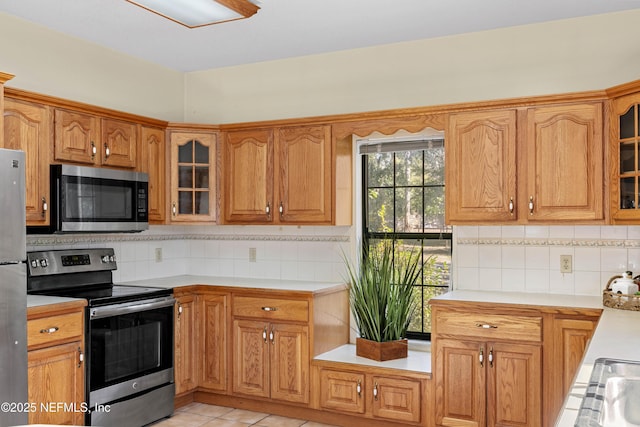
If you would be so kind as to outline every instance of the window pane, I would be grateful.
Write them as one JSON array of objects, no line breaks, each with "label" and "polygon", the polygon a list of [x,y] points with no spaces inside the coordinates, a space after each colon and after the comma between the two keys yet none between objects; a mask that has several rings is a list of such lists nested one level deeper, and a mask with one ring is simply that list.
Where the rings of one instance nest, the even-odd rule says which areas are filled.
[{"label": "window pane", "polygon": [[445,219],[444,187],[427,187],[424,191],[424,211],[425,231],[439,230],[441,231],[450,230],[450,228],[445,225]]},{"label": "window pane", "polygon": [[192,163],[193,161],[193,141],[188,141],[185,145],[178,147],[178,162],[181,163]]},{"label": "window pane", "polygon": [[393,204],[393,188],[385,189],[368,189],[368,197],[367,216],[369,232],[393,232],[393,223],[394,219]]},{"label": "window pane", "polygon": [[424,288],[421,286],[416,286],[413,291],[413,301],[415,305],[414,312],[410,320],[408,331],[423,332],[425,331],[423,321],[425,313],[425,308],[429,308],[423,305],[423,296]]},{"label": "window pane", "polygon": [[435,144],[430,148],[425,151],[425,160],[424,177],[425,185],[444,185],[444,146],[441,144]]},{"label": "window pane", "polygon": [[209,188],[209,167],[196,166],[194,171],[195,175],[195,188]]},{"label": "window pane", "polygon": [[395,154],[396,169],[396,186],[404,186],[408,185],[415,186],[422,186],[423,168],[423,151],[405,151],[403,152],[399,152]]},{"label": "window pane", "polygon": [[635,143],[624,143],[620,145],[620,174],[622,174],[635,171]]},{"label": "window pane", "polygon": [[199,191],[195,193],[195,214],[208,215],[209,213],[209,191]]},{"label": "window pane", "polygon": [[178,202],[178,210],[179,214],[193,214],[193,193],[190,191],[179,191]]},{"label": "window pane", "polygon": [[368,187],[389,187],[393,185],[393,153],[379,153],[377,154],[372,154],[368,155],[367,166],[368,164]]},{"label": "window pane", "polygon": [[201,163],[208,164],[209,162],[209,148],[205,146],[201,143],[197,141],[195,141],[195,163]]},{"label": "window pane", "polygon": [[631,209],[636,208],[635,191],[635,177],[630,177],[626,178],[621,178],[620,181],[621,209]]},{"label": "window pane", "polygon": [[193,170],[191,166],[178,166],[178,187],[183,188],[193,188]]},{"label": "window pane", "polygon": [[408,232],[419,233],[423,231],[423,219],[422,215],[423,193],[423,188],[412,188],[406,187],[404,188],[396,188],[395,192],[396,196],[395,204],[396,208],[395,214],[396,216],[396,232]]},{"label": "window pane", "polygon": [[635,133],[634,124],[634,112],[635,108],[633,105],[625,114],[620,116],[620,138],[622,139],[629,138],[633,137]]},{"label": "window pane", "polygon": [[436,286],[443,286],[448,287],[450,282],[451,250],[451,240],[429,239],[425,239],[423,253],[423,281],[425,285]]}]

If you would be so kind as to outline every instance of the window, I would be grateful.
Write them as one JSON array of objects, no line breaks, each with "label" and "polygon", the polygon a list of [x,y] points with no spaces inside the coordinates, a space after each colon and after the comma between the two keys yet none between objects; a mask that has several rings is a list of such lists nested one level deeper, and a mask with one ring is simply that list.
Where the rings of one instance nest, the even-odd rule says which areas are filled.
[{"label": "window", "polygon": [[422,254],[422,272],[421,279],[414,292],[417,307],[407,333],[408,338],[430,339],[431,324],[430,309],[427,303],[430,298],[449,290],[452,243],[452,230],[444,221],[444,139],[431,139],[422,141],[386,142],[361,145],[359,150],[362,155],[363,194],[363,244],[370,247],[388,239],[392,241],[397,250],[417,251]]}]

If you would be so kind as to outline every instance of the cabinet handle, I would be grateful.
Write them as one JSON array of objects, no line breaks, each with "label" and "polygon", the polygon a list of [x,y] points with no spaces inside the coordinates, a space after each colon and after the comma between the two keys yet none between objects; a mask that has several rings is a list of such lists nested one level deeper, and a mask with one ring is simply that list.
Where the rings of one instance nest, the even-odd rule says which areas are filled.
[{"label": "cabinet handle", "polygon": [[265,326],[263,330],[262,336],[263,338],[264,343],[267,343],[267,326]]},{"label": "cabinet handle", "polygon": [[174,201],[172,204],[172,214],[175,218],[177,210],[176,209],[176,204]]},{"label": "cabinet handle", "polygon": [[513,197],[511,197],[508,205],[509,211],[509,212],[512,216],[514,213],[514,204]]},{"label": "cabinet handle", "polygon": [[43,196],[41,200],[42,200],[42,216],[44,217],[46,212],[48,209],[48,205],[45,197]]},{"label": "cabinet handle", "polygon": [[263,309],[261,310],[268,312],[277,311],[277,307],[264,306],[260,308]]},{"label": "cabinet handle", "polygon": [[358,397],[361,397],[362,388],[361,384],[361,380],[357,380],[357,384],[356,389]]},{"label": "cabinet handle", "polygon": [[42,329],[41,328],[40,333],[45,334],[51,334],[57,332],[59,329],[59,327],[52,327],[50,328]]},{"label": "cabinet handle", "polygon": [[486,329],[496,329],[499,327],[497,326],[489,324],[477,323],[476,323],[475,327]]},{"label": "cabinet handle", "polygon": [[107,144],[105,142],[104,144],[105,153],[105,157],[107,160],[110,156],[110,150]]},{"label": "cabinet handle", "polygon": [[82,367],[81,366],[84,361],[84,354],[81,349],[82,348],[78,347],[79,356],[78,357],[78,367]]},{"label": "cabinet handle", "polygon": [[484,360],[483,347],[480,347],[479,356],[479,362],[481,367],[485,366],[484,365]]},{"label": "cabinet handle", "polygon": [[378,383],[376,382],[374,383],[373,394],[374,400],[378,401]]},{"label": "cabinet handle", "polygon": [[95,157],[97,153],[97,147],[96,147],[94,142],[92,140],[91,143],[91,159],[93,160]]},{"label": "cabinet handle", "polygon": [[272,345],[276,344],[275,343],[274,337],[274,333],[273,329],[271,329],[269,334],[269,338],[270,340]]},{"label": "cabinet handle", "polygon": [[493,349],[491,346],[489,354],[489,359],[490,367],[493,368]]},{"label": "cabinet handle", "polygon": [[265,209],[265,211],[266,215],[270,215],[271,209],[270,204],[268,201]]},{"label": "cabinet handle", "polygon": [[528,203],[529,211],[530,215],[533,215],[534,207],[534,205],[533,196],[530,196],[529,205]]},{"label": "cabinet handle", "polygon": [[284,203],[280,202],[279,207],[279,212],[281,217],[283,216],[284,210],[283,204]]},{"label": "cabinet handle", "polygon": [[183,309],[181,305],[178,305],[178,317],[180,317],[183,311]]}]

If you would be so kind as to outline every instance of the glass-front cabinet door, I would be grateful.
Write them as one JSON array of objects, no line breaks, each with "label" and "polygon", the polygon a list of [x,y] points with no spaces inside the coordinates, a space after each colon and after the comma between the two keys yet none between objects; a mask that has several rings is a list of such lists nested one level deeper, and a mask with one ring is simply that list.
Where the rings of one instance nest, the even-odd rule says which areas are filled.
[{"label": "glass-front cabinet door", "polygon": [[215,221],[217,217],[216,188],[216,134],[202,133],[171,132],[171,190],[170,213],[171,221]]},{"label": "glass-front cabinet door", "polygon": [[640,181],[640,92],[622,97],[614,100],[611,126],[613,162],[613,170],[611,184],[612,189],[611,200],[612,221],[622,223],[640,219]]}]

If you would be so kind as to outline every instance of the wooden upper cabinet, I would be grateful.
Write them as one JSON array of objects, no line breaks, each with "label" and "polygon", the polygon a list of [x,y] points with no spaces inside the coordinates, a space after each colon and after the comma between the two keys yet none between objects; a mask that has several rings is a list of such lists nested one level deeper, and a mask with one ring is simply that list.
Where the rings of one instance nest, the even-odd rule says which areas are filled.
[{"label": "wooden upper cabinet", "polygon": [[252,130],[229,132],[225,133],[224,148],[224,202],[225,222],[271,222],[274,213],[273,196],[274,177],[273,172],[273,157],[274,153],[273,130]]},{"label": "wooden upper cabinet", "polygon": [[332,219],[332,173],[331,126],[305,126],[279,129],[277,139],[278,154],[275,168],[279,184],[278,188],[279,194],[278,207],[280,222],[295,223],[330,223]]},{"label": "wooden upper cabinet", "polygon": [[166,169],[165,158],[165,132],[163,129],[144,126],[141,126],[138,162],[138,171],[148,173],[149,183],[148,213],[150,222],[159,223],[164,222],[166,209],[165,184]]},{"label": "wooden upper cabinet", "polygon": [[56,108],[54,118],[55,127],[54,138],[54,157],[55,161],[80,163],[92,166],[110,166],[124,168],[134,168],[136,164],[137,134],[137,125],[130,122],[103,118],[87,113]]},{"label": "wooden upper cabinet", "polygon": [[527,193],[525,199],[520,202],[527,202],[528,221],[547,220],[581,221],[598,220],[604,219],[603,198],[603,165],[604,161],[602,103],[584,104],[531,108],[527,110]]},{"label": "wooden upper cabinet", "polygon": [[446,214],[448,223],[512,223],[559,222],[598,223],[604,221],[604,186],[603,113],[602,102],[534,107],[525,109],[473,112],[450,115],[446,144]]},{"label": "wooden upper cabinet", "polygon": [[217,202],[216,179],[217,163],[216,135],[212,133],[172,132],[171,137],[170,157],[171,179],[171,221],[176,222],[184,221],[193,222],[212,222],[217,220]]},{"label": "wooden upper cabinet", "polygon": [[99,119],[93,115],[60,109],[56,109],[54,121],[55,125],[54,140],[54,159],[58,161],[64,161],[94,165],[99,157],[99,152],[97,144],[99,143]]},{"label": "wooden upper cabinet", "polygon": [[614,223],[627,224],[636,224],[640,217],[640,188],[639,184],[640,174],[640,158],[640,93],[633,93],[613,99],[610,124],[610,161],[609,165],[611,189],[610,196],[610,206],[611,218]]},{"label": "wooden upper cabinet", "polygon": [[29,102],[7,98],[5,102],[4,117],[4,148],[24,150],[26,159],[26,180],[28,184],[26,190],[26,215],[27,225],[49,225],[49,171],[51,142],[52,117],[50,107]]},{"label": "wooden upper cabinet", "polygon": [[318,126],[303,126],[256,130],[244,130],[227,132],[224,141],[224,194],[223,199],[226,223],[301,224],[330,224],[333,218],[332,211],[333,185],[333,166],[331,132],[331,126],[320,125]]},{"label": "wooden upper cabinet", "polygon": [[446,209],[447,223],[471,221],[495,221],[506,222],[515,220],[516,178],[516,111],[512,110],[452,114],[449,119],[449,123],[445,146],[446,172]]},{"label": "wooden upper cabinet", "polygon": [[137,131],[137,125],[134,123],[110,119],[102,119],[101,122],[101,162],[102,165],[126,168],[136,168]]}]

